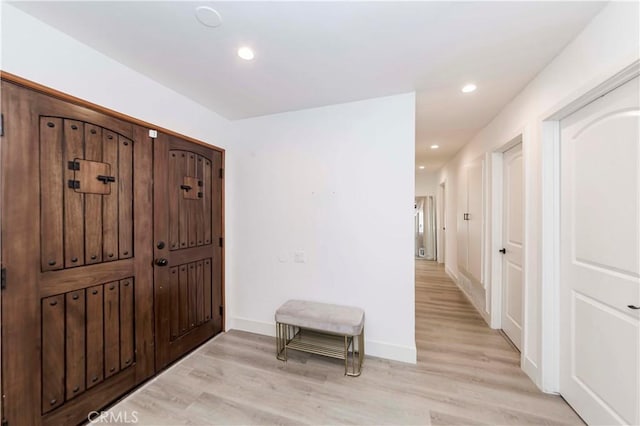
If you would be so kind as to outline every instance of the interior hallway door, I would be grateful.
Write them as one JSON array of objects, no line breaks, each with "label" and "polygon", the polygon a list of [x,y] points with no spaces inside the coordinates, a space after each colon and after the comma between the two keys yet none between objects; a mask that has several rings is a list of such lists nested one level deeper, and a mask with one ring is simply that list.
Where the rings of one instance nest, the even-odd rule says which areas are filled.
[{"label": "interior hallway door", "polygon": [[523,208],[523,167],[522,144],[518,144],[504,153],[503,158],[503,226],[502,305],[502,329],[519,350],[521,350],[522,340],[523,304]]},{"label": "interior hallway door", "polygon": [[560,392],[588,424],[640,424],[640,147],[640,92],[639,79],[635,78],[576,112],[561,122],[561,351]]}]

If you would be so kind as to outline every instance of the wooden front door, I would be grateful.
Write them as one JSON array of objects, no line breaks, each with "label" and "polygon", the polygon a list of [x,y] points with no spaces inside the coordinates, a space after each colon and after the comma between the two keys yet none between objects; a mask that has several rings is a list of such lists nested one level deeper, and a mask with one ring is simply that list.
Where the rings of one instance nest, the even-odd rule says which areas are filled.
[{"label": "wooden front door", "polygon": [[160,133],[154,142],[154,244],[155,256],[154,265],[156,316],[156,368],[160,369],[221,331],[223,310],[222,293],[223,246],[222,233],[223,208],[222,181],[222,156],[220,152],[171,136]]},{"label": "wooden front door", "polygon": [[2,290],[2,367],[3,417],[11,424],[75,424],[87,420],[87,413],[101,408],[154,373],[152,242],[152,144],[145,128],[2,81],[2,105],[4,128],[2,139],[2,263],[6,270],[6,288]]}]

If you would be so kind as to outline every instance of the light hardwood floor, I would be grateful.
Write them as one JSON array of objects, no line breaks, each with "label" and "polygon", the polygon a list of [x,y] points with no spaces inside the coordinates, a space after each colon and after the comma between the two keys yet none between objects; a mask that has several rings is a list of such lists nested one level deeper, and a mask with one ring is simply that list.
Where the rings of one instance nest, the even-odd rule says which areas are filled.
[{"label": "light hardwood floor", "polygon": [[343,377],[342,361],[291,351],[287,364],[275,359],[274,338],[236,331],[226,332],[210,342],[110,409],[113,414],[136,411],[139,424],[159,425],[206,424],[356,424],[369,425],[398,424],[466,425],[479,424],[582,424],[581,420],[561,398],[541,393],[519,368],[519,355],[498,332],[489,328],[440,266],[429,261],[416,261],[416,340],[419,362],[415,365],[367,357],[360,378]]}]

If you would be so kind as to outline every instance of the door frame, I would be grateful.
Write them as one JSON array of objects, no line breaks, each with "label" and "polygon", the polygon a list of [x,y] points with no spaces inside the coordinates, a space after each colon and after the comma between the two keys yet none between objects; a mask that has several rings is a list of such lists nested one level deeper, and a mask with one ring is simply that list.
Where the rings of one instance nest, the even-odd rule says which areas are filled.
[{"label": "door frame", "polygon": [[640,59],[632,62],[613,67],[610,71],[599,76],[549,110],[541,119],[541,163],[542,169],[541,178],[542,200],[541,267],[541,333],[540,386],[543,391],[550,393],[560,393],[560,274],[561,215],[560,181],[561,167],[560,157],[561,139],[560,121],[575,112],[627,82],[640,75]]}]

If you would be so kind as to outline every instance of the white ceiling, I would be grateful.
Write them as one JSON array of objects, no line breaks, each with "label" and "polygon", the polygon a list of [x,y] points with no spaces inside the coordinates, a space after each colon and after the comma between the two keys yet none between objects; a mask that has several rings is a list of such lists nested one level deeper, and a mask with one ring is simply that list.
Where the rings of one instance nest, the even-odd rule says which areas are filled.
[{"label": "white ceiling", "polygon": [[[604,3],[584,2],[205,2],[146,2],[47,1],[43,2],[11,2],[17,7],[128,66],[189,97],[229,119],[237,119],[408,92],[417,91],[416,165],[426,165],[425,171],[436,170],[493,117],[574,37],[602,7]],[[194,7],[209,4],[220,12],[223,22],[220,28],[207,28],[196,22]],[[242,61],[235,53],[240,44],[254,47],[257,56],[253,62]],[[459,88],[469,80],[478,84],[478,91],[464,96]],[[442,146],[437,152],[427,148],[434,142]]]}]

